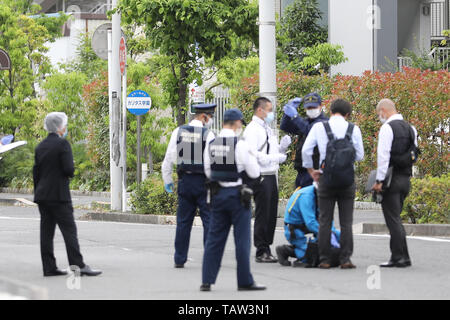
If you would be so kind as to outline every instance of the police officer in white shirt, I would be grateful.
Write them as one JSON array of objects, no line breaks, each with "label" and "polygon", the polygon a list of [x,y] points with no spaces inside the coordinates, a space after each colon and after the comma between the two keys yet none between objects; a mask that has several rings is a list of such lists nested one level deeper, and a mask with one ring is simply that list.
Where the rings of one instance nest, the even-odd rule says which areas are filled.
[{"label": "police officer in white shirt", "polygon": [[237,109],[228,109],[224,115],[224,125],[218,137],[206,146],[204,158],[205,174],[216,185],[211,192],[211,217],[208,237],[205,248],[202,270],[202,280],[201,291],[210,291],[211,285],[215,283],[219,270],[229,230],[233,225],[237,265],[237,274],[238,290],[264,290],[266,286],[258,285],[254,282],[250,269],[251,233],[251,211],[250,207],[251,193],[250,189],[243,188],[243,183],[247,184],[259,177],[260,172],[255,155],[250,152],[248,144],[243,139],[239,140],[240,133],[242,132],[243,116],[241,111]]},{"label": "police officer in white shirt", "polygon": [[198,207],[204,230],[203,241],[205,245],[207,237],[209,224],[210,209],[206,202],[207,193],[206,186],[206,178],[204,173],[203,160],[203,154],[206,144],[214,139],[214,134],[208,129],[213,122],[213,117],[216,104],[198,104],[194,106],[195,114],[194,119],[187,125],[180,126],[174,130],[171,136],[162,166],[162,174],[166,192],[172,193],[174,189],[172,174],[173,167],[176,163],[178,178],[178,198],[177,219],[175,243],[175,268],[183,268],[186,261],[189,247],[190,234],[197,209]]},{"label": "police officer in white shirt", "polygon": [[278,197],[277,172],[279,168],[279,164],[284,162],[287,158],[286,153],[287,149],[291,142],[290,136],[284,136],[281,140],[279,146],[276,136],[270,127],[274,119],[273,107],[271,101],[263,96],[255,100],[253,107],[254,115],[251,121],[244,131],[244,138],[250,147],[252,152],[256,155],[261,172],[261,182],[254,186],[255,213],[254,232],[254,244],[256,248],[256,262],[277,262],[277,259],[271,254],[270,246],[273,242],[276,225],[278,205]]},{"label": "police officer in white shirt", "polygon": [[[404,201],[410,190],[410,178],[412,174],[412,166],[417,156],[415,148],[417,145],[417,132],[415,128],[404,121],[402,115],[397,113],[395,105],[393,101],[388,99],[382,99],[378,104],[376,110],[380,120],[383,124],[381,127],[378,139],[377,160],[377,169],[376,182],[372,188],[377,192],[382,192],[383,198],[381,203],[385,220],[391,236],[390,245],[391,253],[391,257],[389,261],[380,265],[382,267],[407,267],[411,266],[411,262],[408,251],[405,232],[400,215],[402,211]],[[393,167],[390,186],[385,190],[383,190],[383,184],[389,167]]]},{"label": "police officer in white shirt", "polygon": [[[320,268],[326,269],[330,268],[330,244],[331,228],[333,219],[335,203],[338,202],[339,214],[339,219],[341,231],[340,244],[341,249],[340,254],[340,265],[342,269],[348,269],[355,268],[350,259],[353,251],[353,240],[352,229],[355,188],[353,162],[362,160],[364,156],[364,152],[361,132],[359,127],[348,122],[345,120],[350,116],[352,109],[350,103],[342,99],[338,99],[333,101],[330,107],[331,111],[331,116],[329,121],[315,124],[309,133],[302,149],[303,165],[310,173],[313,179],[319,183],[318,195],[319,212],[319,237],[318,241],[320,258]],[[328,164],[324,164],[327,154],[327,146],[330,139],[325,126],[329,124],[330,134],[333,140],[348,139],[353,146],[354,150],[354,158],[348,167],[343,169],[349,172],[346,178],[350,181],[348,186],[333,186],[322,174],[322,170]],[[314,148],[317,145],[319,149],[321,168],[320,170],[314,170],[312,157]]]}]

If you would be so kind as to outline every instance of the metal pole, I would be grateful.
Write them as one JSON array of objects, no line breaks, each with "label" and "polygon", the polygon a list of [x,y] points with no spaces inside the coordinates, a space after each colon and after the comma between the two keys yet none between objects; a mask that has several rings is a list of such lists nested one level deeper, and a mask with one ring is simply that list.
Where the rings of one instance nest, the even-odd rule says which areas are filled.
[{"label": "metal pole", "polygon": [[[275,0],[259,0],[259,37],[260,83],[260,96],[264,96],[272,101],[275,115],[276,113],[276,93],[277,89],[276,84],[276,49],[275,26]],[[273,122],[273,128],[276,128],[276,116]]]},{"label": "metal pole", "polygon": [[137,117],[137,184],[140,185],[141,181],[141,117],[139,114]]},{"label": "metal pole", "polygon": [[[111,195],[111,211],[122,211],[122,171],[120,167],[120,159],[118,164],[113,159],[113,150],[118,149],[116,144],[120,144],[120,139],[113,140],[113,135],[119,135],[118,119],[113,116],[120,114],[120,104],[113,102],[111,96],[110,105],[110,171],[111,189],[110,187]],[[110,93],[116,92],[118,100],[120,99],[121,85],[121,78],[119,62],[119,45],[121,36],[120,21],[120,14],[116,13],[112,17],[111,48],[111,53],[110,55],[111,59],[109,74]],[[112,6],[114,9],[117,5],[118,0],[112,0]],[[115,108],[119,108],[119,110],[115,110]]]},{"label": "metal pole", "polygon": [[127,204],[127,198],[126,194],[127,186],[127,150],[126,146],[127,146],[126,142],[127,138],[127,111],[126,107],[127,95],[127,67],[125,63],[125,68],[124,73],[122,79],[122,123],[121,121],[122,129],[122,142],[121,146],[122,148],[121,152],[122,164],[122,212],[126,212]]}]

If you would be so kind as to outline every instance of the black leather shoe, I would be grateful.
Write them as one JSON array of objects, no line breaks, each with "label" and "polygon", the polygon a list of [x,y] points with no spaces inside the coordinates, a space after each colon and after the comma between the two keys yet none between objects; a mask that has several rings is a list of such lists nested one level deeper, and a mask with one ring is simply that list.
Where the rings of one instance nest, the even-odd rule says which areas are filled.
[{"label": "black leather shoe", "polygon": [[83,275],[90,276],[97,276],[101,274],[102,274],[102,272],[101,270],[97,270],[91,269],[91,267],[87,265],[85,265],[85,267],[80,269],[80,275],[83,276]]},{"label": "black leather shoe", "polygon": [[176,264],[175,262],[174,267],[177,268],[184,268],[184,264]]},{"label": "black leather shoe", "polygon": [[55,270],[54,270],[50,272],[45,272],[44,275],[45,277],[54,276],[60,276],[67,275],[68,273],[67,271],[59,270],[61,269],[57,269]]},{"label": "black leather shoe", "polygon": [[382,263],[378,266],[385,268],[391,268],[395,266],[395,264],[392,260],[388,260],[390,261]]},{"label": "black leather shoe", "polygon": [[261,263],[275,263],[279,261],[272,255],[267,253],[263,253],[262,255],[256,257],[255,260],[256,262]]},{"label": "black leather shoe", "polygon": [[289,248],[285,245],[281,246],[277,246],[276,248],[276,252],[278,260],[279,263],[283,266],[290,266],[291,264],[291,263],[288,259],[290,255]]},{"label": "black leather shoe", "polygon": [[253,285],[246,286],[242,286],[238,287],[238,290],[241,291],[253,291],[262,290],[266,290],[266,286],[262,285],[259,285],[255,283],[251,284]]},{"label": "black leather shoe", "polygon": [[205,283],[206,284],[202,284],[200,287],[200,291],[211,291],[211,284]]},{"label": "black leather shoe", "polygon": [[408,259],[399,259],[401,260],[395,261],[389,260],[388,262],[380,264],[380,267],[389,268],[396,267],[401,268],[408,267],[412,265],[410,260]]},{"label": "black leather shoe", "polygon": [[304,262],[299,259],[298,259],[293,262],[293,267],[306,268],[311,268],[314,267],[310,264]]}]

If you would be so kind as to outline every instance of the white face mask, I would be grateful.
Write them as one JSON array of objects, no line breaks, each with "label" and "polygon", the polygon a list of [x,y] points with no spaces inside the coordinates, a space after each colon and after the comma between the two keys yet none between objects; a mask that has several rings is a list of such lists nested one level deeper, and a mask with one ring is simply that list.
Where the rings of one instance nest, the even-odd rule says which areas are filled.
[{"label": "white face mask", "polygon": [[384,118],[380,115],[379,116],[379,119],[382,124],[383,124],[388,120]]},{"label": "white face mask", "polygon": [[264,120],[267,124],[269,124],[273,122],[274,118],[274,112],[269,112]]},{"label": "white face mask", "polygon": [[237,137],[241,136],[243,130],[241,129],[243,128],[240,128],[236,130],[235,133]]},{"label": "white face mask", "polygon": [[321,109],[319,108],[310,108],[312,109],[307,109],[306,112],[307,116],[312,119],[314,119],[318,117],[321,113]]}]

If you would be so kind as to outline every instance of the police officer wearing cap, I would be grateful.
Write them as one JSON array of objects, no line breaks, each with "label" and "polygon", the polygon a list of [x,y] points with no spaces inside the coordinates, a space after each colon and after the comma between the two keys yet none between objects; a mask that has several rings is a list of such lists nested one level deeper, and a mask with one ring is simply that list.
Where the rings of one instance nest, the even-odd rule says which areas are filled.
[{"label": "police officer wearing cap", "polygon": [[176,268],[183,268],[187,258],[190,238],[190,234],[197,209],[199,209],[204,231],[203,238],[204,245],[206,242],[209,224],[210,210],[206,202],[207,192],[205,182],[206,179],[204,171],[203,160],[203,154],[206,144],[214,139],[214,134],[207,129],[212,125],[214,112],[216,104],[198,104],[193,106],[195,114],[194,119],[187,125],[183,125],[175,129],[171,136],[162,166],[162,174],[166,192],[172,193],[174,189],[172,174],[173,167],[176,163],[178,178],[178,197],[177,220],[175,243],[175,252],[174,259]]},{"label": "police officer wearing cap", "polygon": [[242,131],[243,115],[239,109],[228,109],[224,115],[224,125],[218,137],[206,146],[204,158],[205,174],[211,181],[217,185],[211,196],[211,214],[209,232],[203,259],[201,291],[210,291],[211,285],[215,283],[220,267],[226,242],[231,226],[233,226],[237,265],[237,276],[238,290],[264,290],[265,286],[257,285],[254,281],[250,269],[251,233],[251,215],[250,202],[252,190],[244,186],[260,176],[260,170],[255,155],[251,153],[249,146],[245,141],[239,138]]},{"label": "police officer wearing cap", "polygon": [[[289,101],[283,108],[284,114],[281,122],[280,129],[288,133],[293,134],[298,136],[298,141],[296,147],[296,153],[294,163],[294,167],[298,173],[295,183],[297,187],[305,187],[312,184],[313,180],[307,170],[303,168],[302,157],[302,148],[309,132],[315,123],[329,120],[322,111],[321,104],[323,103],[320,95],[316,93],[309,93],[303,98],[295,98]],[[319,152],[317,147],[315,147],[313,155],[313,165],[315,169],[319,169]],[[305,109],[307,117],[305,118],[299,116],[297,109],[302,102]]]}]

